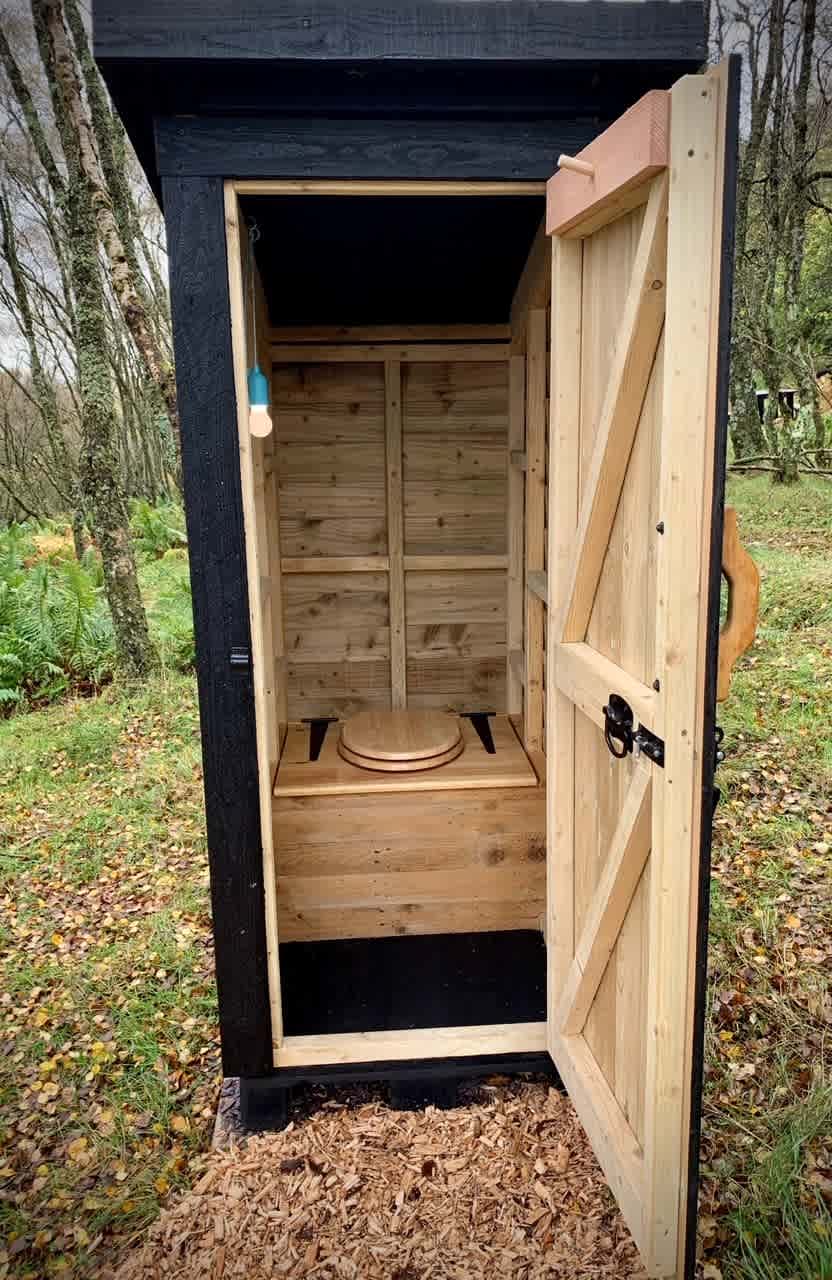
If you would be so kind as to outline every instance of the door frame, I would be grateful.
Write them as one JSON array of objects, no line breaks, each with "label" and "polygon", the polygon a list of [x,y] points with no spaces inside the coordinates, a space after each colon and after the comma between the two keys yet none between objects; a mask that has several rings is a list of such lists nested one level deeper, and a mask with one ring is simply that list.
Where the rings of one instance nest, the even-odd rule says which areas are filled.
[{"label": "door frame", "polygon": [[[546,1023],[530,1022],[372,1032],[287,1036],[283,1035],[276,891],[276,862],[272,816],[272,771],[269,758],[268,709],[265,683],[260,677],[266,658],[259,630],[262,600],[258,553],[258,527],[255,472],[252,463],[247,410],[247,367],[244,289],[240,261],[242,243],[239,196],[329,196],[371,198],[398,196],[441,197],[546,196],[545,181],[381,179],[257,179],[226,179],[223,184],[231,332],[247,572],[256,742],[269,1003],[272,1039],[272,1065],[276,1068],[324,1067],[351,1064],[543,1053],[546,1048]],[[534,299],[542,233],[535,239],[527,267],[518,283],[516,299],[524,304]],[[507,365],[524,357],[504,342],[509,333],[500,333]],[[313,342],[296,354],[297,358],[312,359]]]}]

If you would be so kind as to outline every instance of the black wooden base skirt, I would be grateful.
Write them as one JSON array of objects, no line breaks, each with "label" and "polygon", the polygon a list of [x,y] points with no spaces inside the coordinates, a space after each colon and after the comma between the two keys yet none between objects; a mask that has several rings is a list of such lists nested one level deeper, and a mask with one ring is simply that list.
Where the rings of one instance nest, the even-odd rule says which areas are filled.
[{"label": "black wooden base skirt", "polygon": [[541,1021],[546,1017],[545,947],[541,934],[533,930],[426,935],[281,944],[280,961],[284,1035],[290,1036]]}]

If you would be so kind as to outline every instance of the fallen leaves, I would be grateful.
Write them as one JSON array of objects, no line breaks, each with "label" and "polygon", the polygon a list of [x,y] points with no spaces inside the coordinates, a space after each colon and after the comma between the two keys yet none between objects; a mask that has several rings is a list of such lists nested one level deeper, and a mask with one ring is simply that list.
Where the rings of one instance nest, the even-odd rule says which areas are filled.
[{"label": "fallen leaves", "polygon": [[90,1157],[87,1149],[88,1145],[88,1141],[86,1137],[78,1137],[69,1143],[66,1149],[67,1158],[82,1164],[88,1162]]},{"label": "fallen leaves", "polygon": [[192,682],[183,678],[127,695],[112,687],[101,699],[53,707],[0,725],[0,824],[4,842],[0,902],[5,941],[0,968],[0,1015],[0,1183],[9,1228],[0,1239],[0,1275],[82,1277],[104,1262],[123,1237],[133,1235],[184,1177],[190,1160],[209,1140],[219,1077],[195,701]]}]

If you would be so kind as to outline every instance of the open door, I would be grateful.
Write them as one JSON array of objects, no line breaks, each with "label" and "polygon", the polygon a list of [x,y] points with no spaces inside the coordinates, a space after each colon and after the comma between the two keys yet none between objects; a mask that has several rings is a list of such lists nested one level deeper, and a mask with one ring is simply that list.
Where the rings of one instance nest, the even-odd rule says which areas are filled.
[{"label": "open door", "polygon": [[548,188],[547,230],[553,238],[551,419],[549,485],[547,669],[548,878],[547,923],[550,1050],[651,1276],[680,1278],[691,1270],[695,1205],[706,939],[707,884],[713,783],[715,686],[724,461],[732,208],[737,116],[737,68],[727,64],[705,75],[684,77],[669,91],[650,92],[575,159],[564,157]]}]

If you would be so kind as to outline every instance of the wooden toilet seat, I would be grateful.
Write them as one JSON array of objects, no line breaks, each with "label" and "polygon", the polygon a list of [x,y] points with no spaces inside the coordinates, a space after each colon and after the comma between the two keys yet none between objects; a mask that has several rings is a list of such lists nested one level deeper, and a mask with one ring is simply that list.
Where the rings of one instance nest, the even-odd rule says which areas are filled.
[{"label": "wooden toilet seat", "polygon": [[341,725],[337,750],[343,759],[361,768],[377,771],[403,773],[435,768],[454,759],[462,752],[464,743],[458,718],[444,712],[399,710],[384,712],[361,712]]}]

